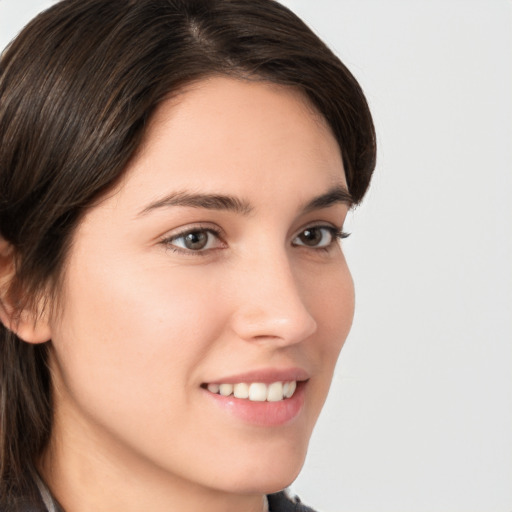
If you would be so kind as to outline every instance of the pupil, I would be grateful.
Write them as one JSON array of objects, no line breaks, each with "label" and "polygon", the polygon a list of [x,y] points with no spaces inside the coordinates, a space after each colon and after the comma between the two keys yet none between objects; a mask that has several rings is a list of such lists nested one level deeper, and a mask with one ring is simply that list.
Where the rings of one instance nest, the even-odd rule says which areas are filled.
[{"label": "pupil", "polygon": [[319,229],[308,229],[303,232],[303,233],[301,238],[303,243],[307,245],[312,246],[316,245],[321,241],[322,235]]},{"label": "pupil", "polygon": [[185,244],[188,249],[193,249],[197,250],[205,247],[208,239],[206,232],[193,232],[186,235],[185,240]]}]

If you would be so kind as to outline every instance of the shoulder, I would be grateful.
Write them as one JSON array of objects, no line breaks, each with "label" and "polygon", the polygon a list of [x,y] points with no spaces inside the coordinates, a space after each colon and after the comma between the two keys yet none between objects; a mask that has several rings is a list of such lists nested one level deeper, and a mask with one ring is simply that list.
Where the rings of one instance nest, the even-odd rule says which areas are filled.
[{"label": "shoulder", "polygon": [[278,493],[269,495],[267,496],[269,505],[269,512],[315,512],[314,510],[308,507],[301,503],[300,499],[296,496],[291,495],[288,491],[283,491]]}]

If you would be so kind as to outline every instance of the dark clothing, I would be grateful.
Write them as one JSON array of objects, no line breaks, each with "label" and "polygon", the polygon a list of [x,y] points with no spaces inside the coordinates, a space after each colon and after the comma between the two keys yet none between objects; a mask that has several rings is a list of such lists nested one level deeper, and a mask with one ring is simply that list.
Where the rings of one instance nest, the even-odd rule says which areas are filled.
[{"label": "dark clothing", "polygon": [[270,495],[267,496],[269,505],[269,512],[314,512],[314,510],[306,506],[301,503],[299,498],[290,496],[284,492],[279,493]]}]

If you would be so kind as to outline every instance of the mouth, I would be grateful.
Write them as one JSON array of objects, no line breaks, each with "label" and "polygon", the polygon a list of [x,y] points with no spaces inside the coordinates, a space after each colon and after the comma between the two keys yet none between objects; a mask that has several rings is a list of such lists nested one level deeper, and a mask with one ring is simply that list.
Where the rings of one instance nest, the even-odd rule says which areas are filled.
[{"label": "mouth", "polygon": [[234,398],[256,402],[277,402],[292,398],[297,388],[297,381],[293,380],[284,382],[278,381],[267,384],[260,382],[247,383],[245,382],[233,384],[229,383],[225,383],[217,384],[218,383],[205,384],[204,387],[211,393],[220,395],[224,397],[234,396]]},{"label": "mouth", "polygon": [[304,407],[306,388],[310,377],[304,372],[260,372],[231,377],[214,382],[208,382],[201,385],[201,387],[210,399],[230,415],[233,415],[247,423],[262,426],[278,426],[287,424],[299,416]]}]

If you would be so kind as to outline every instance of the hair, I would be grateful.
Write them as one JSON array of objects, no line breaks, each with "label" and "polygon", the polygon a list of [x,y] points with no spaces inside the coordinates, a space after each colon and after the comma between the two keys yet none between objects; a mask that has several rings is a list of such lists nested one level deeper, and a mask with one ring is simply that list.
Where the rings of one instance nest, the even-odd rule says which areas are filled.
[{"label": "hair", "polygon": [[[262,80],[293,87],[303,92],[327,121],[338,142],[343,159],[348,187],[355,204],[360,202],[367,189],[375,164],[376,147],[373,123],[363,92],[354,77],[325,44],[291,11],[272,0],[63,0],[35,18],[6,49],[0,61],[0,239],[8,243],[14,254],[14,275],[6,286],[19,311],[34,304],[43,291],[56,290],[73,232],[87,208],[120,180],[127,165],[141,144],[149,121],[160,103],[190,83],[215,75]],[[49,440],[52,422],[51,381],[47,365],[48,344],[27,344],[0,323],[0,504],[31,486],[30,472]]]}]

